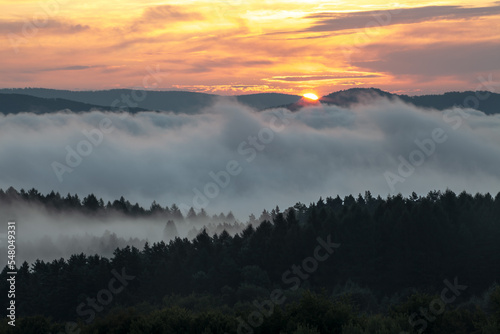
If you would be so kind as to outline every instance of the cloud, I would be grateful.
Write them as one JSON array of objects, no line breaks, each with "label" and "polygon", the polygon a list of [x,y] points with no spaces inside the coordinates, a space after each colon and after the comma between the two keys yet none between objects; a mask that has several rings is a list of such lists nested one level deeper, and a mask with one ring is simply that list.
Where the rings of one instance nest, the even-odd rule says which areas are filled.
[{"label": "cloud", "polygon": [[199,20],[203,20],[204,16],[199,13],[190,11],[180,6],[164,5],[160,6],[150,7],[143,12],[142,18],[144,21],[159,20],[167,20],[184,21]]},{"label": "cloud", "polygon": [[106,67],[107,66],[97,65],[88,66],[86,65],[72,65],[68,66],[65,66],[49,68],[45,68],[38,70],[41,71],[74,71],[85,70],[89,69]]},{"label": "cloud", "polygon": [[[221,102],[198,115],[144,112],[122,119],[120,114],[97,112],[77,114],[63,113],[41,115],[25,114],[0,116],[0,188],[12,187],[29,189],[34,187],[45,193],[54,190],[63,194],[77,192],[82,197],[91,192],[109,201],[123,196],[147,206],[154,200],[164,205],[205,206],[209,213],[232,210],[240,217],[279,205],[286,208],[299,201],[308,203],[321,197],[362,193],[366,190],[383,195],[399,192],[409,194],[413,191],[424,194],[433,189],[496,193],[500,187],[500,115],[488,116],[472,110],[448,110],[448,123],[441,112],[424,110],[401,103],[382,100],[371,105],[359,105],[349,109],[327,106],[305,108],[295,113],[280,109],[257,112],[236,103]],[[384,173],[398,174],[401,157],[409,161],[413,152],[420,149],[416,141],[428,143],[435,128],[442,128],[447,137],[446,142],[435,144],[435,151],[402,182],[396,183],[394,192],[388,184]],[[70,150],[83,152],[80,163],[64,176],[60,183],[52,167],[54,161],[69,166],[67,157]],[[113,131],[103,135],[101,143],[90,147],[82,141],[90,141],[88,131],[95,131],[104,118],[109,118]],[[225,185],[228,168],[230,162],[239,166],[242,171],[230,177],[226,185],[213,186],[218,182]],[[454,129],[457,119],[461,121],[460,127]],[[194,198],[200,192],[206,199]]]},{"label": "cloud", "polygon": [[130,29],[135,32],[150,29],[153,27],[164,26],[171,26],[176,23],[194,21],[202,21],[206,19],[201,13],[192,11],[186,7],[182,6],[160,5],[146,8],[140,18],[133,22]]},{"label": "cloud", "polygon": [[277,76],[270,78],[262,79],[266,81],[287,82],[301,82],[312,81],[331,80],[335,80],[353,78],[373,78],[380,77],[380,75],[370,74],[340,74],[336,75],[315,75],[293,76]]},{"label": "cloud", "polygon": [[46,19],[48,20],[32,21],[27,20],[23,21],[12,21],[0,20],[0,33],[4,33],[6,34],[10,33],[23,35],[27,35],[29,37],[39,31],[52,34],[73,34],[85,31],[90,29],[90,25],[74,24],[67,22],[54,19]]},{"label": "cloud", "polygon": [[439,43],[427,44],[423,47],[408,45],[400,45],[395,49],[394,45],[382,44],[374,44],[365,46],[363,54],[357,53],[353,53],[351,64],[361,69],[378,72],[390,73],[394,75],[419,75],[428,77],[451,76],[469,74],[469,77],[479,72],[490,72],[499,70],[498,57],[500,54],[500,44],[492,42],[464,42],[460,44],[450,43]]},{"label": "cloud", "polygon": [[318,13],[309,15],[304,18],[314,20],[313,25],[303,31],[315,32],[328,31],[339,31],[353,29],[361,29],[366,27],[368,23],[372,22],[377,26],[385,26],[399,24],[407,24],[441,20],[453,20],[468,19],[486,16],[500,15],[500,6],[480,7],[446,6],[425,6],[427,7],[408,8],[389,10],[368,11],[348,13]]},{"label": "cloud", "polygon": [[274,93],[294,94],[296,89],[290,88],[283,88],[275,86],[269,85],[244,85],[238,84],[232,85],[224,84],[222,85],[172,85],[173,88],[177,90],[186,90],[195,92],[210,93],[233,93],[242,94],[267,92]]}]

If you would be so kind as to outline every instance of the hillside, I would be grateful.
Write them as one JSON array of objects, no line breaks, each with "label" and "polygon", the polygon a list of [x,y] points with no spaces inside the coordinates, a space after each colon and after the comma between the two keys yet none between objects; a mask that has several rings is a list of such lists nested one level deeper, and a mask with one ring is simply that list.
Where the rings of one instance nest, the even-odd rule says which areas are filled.
[{"label": "hillside", "polygon": [[[414,96],[393,94],[376,88],[351,88],[353,89],[344,90],[332,93],[325,96],[321,97],[320,101],[324,103],[338,105],[343,107],[347,107],[357,103],[366,103],[374,99],[382,97],[390,99],[399,99],[405,102],[410,103],[418,107],[431,108],[439,110],[445,110],[456,106],[475,107],[474,109],[480,110],[486,114],[493,114],[500,113],[500,94],[483,91],[474,92],[470,91],[460,92],[448,92],[443,94]],[[293,104],[290,109],[297,108]],[[484,96],[487,98],[480,99]]]},{"label": "hillside", "polygon": [[181,113],[194,114],[211,105],[219,99],[228,100],[236,98],[241,103],[257,109],[265,109],[270,107],[292,103],[300,99],[300,96],[275,93],[265,93],[245,95],[241,95],[233,97],[228,97],[210,94],[182,91],[136,91],[128,89],[119,89],[95,91],[76,91],[36,88],[28,88],[20,89],[0,89],[0,93],[7,94],[19,94],[28,95],[41,98],[52,98],[65,99],[87,104],[91,104],[109,107],[118,102],[118,106],[125,105],[151,110],[171,111],[177,113]]},{"label": "hillside", "polygon": [[[0,94],[0,113],[7,114],[16,114],[22,112],[31,112],[41,114],[46,113],[50,113],[68,109],[75,112],[97,110],[104,110],[110,108],[104,106],[85,103],[59,98],[43,98],[20,94]],[[137,112],[145,109],[137,108],[130,108],[130,112]]]}]

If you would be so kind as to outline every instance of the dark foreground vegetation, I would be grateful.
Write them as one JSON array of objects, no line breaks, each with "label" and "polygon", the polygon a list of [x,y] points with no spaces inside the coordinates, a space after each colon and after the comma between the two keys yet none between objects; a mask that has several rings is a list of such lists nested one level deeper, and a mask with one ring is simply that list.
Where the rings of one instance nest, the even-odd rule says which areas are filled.
[{"label": "dark foreground vegetation", "polygon": [[[1,333],[284,333],[423,333],[500,333],[500,287],[496,284],[500,277],[500,196],[430,192],[427,196],[375,198],[367,192],[365,196],[322,199],[308,206],[299,203],[283,212],[275,208],[267,221],[255,221],[235,236],[224,231],[213,236],[204,231],[191,240],[178,238],[171,241],[148,244],[142,249],[131,247],[116,249],[112,258],[81,254],[49,262],[24,263],[18,270],[16,281],[16,328],[7,325],[8,318],[0,324]],[[6,267],[0,275],[0,295],[7,296],[8,276]],[[7,206],[9,195],[2,192],[0,202]],[[105,205],[100,202],[95,210],[105,210]],[[2,297],[2,309],[9,307]],[[150,210],[137,208],[142,215]]]}]

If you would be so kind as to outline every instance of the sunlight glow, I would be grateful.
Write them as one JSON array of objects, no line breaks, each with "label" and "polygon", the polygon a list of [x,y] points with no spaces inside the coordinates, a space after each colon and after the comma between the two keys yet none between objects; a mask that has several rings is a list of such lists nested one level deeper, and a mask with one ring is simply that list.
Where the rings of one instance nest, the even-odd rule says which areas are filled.
[{"label": "sunlight glow", "polygon": [[318,100],[319,98],[318,96],[312,93],[307,93],[303,95],[305,98],[313,100]]}]

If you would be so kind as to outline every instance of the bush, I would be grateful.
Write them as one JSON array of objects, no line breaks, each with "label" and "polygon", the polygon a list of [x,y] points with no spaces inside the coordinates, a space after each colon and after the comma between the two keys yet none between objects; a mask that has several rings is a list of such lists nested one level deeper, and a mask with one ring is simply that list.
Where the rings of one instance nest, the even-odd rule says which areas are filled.
[{"label": "bush", "polygon": [[292,333],[295,334],[320,334],[320,332],[315,328],[311,327],[307,325],[298,325],[296,330]]}]

